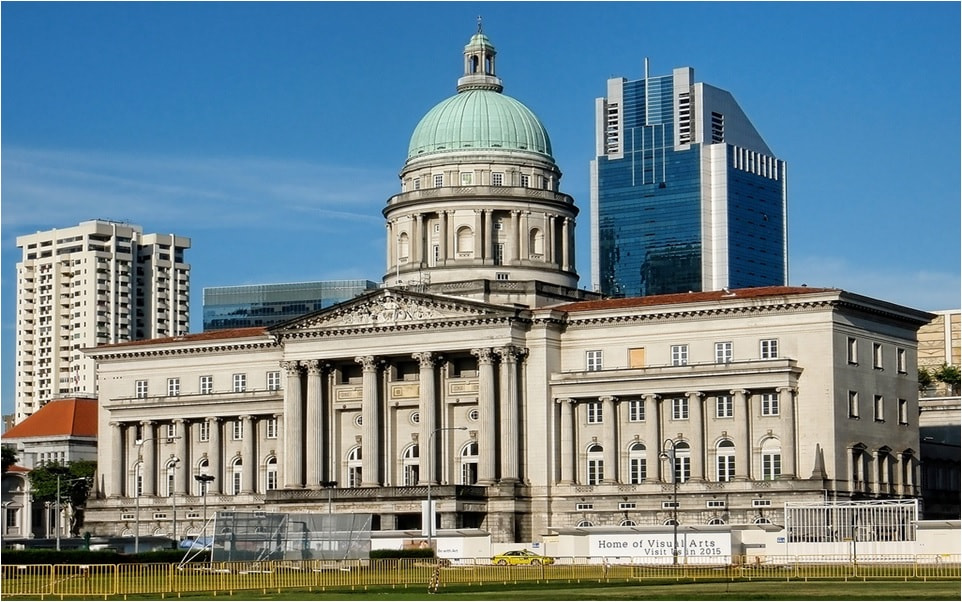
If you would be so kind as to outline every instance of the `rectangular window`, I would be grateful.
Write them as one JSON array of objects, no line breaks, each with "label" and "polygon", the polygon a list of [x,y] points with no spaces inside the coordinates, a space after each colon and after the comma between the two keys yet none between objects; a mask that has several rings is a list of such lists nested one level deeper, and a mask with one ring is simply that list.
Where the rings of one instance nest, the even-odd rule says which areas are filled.
[{"label": "rectangular window", "polygon": [[7,508],[6,511],[5,525],[9,528],[13,528],[18,527],[18,513],[19,509],[15,508]]},{"label": "rectangular window", "polygon": [[898,373],[903,374],[907,374],[907,367],[906,350],[901,348],[897,349],[897,369]]},{"label": "rectangular window", "polygon": [[873,367],[879,370],[883,369],[883,348],[882,344],[878,343],[873,343]]},{"label": "rectangular window", "polygon": [[778,343],[777,339],[760,340],[760,359],[774,359],[778,357]]},{"label": "rectangular window", "polygon": [[494,265],[504,265],[504,243],[496,243],[494,246]]},{"label": "rectangular window", "polygon": [[847,360],[849,364],[853,364],[857,365],[858,361],[858,344],[856,339],[850,336],[847,340]]},{"label": "rectangular window", "polygon": [[165,425],[166,435],[167,440],[169,441],[173,440],[176,436],[176,425],[172,424]]},{"label": "rectangular window", "polygon": [[730,395],[720,395],[716,397],[716,418],[733,418],[733,397]]},{"label": "rectangular window", "polygon": [[604,478],[604,465],[603,460],[589,459],[587,466],[587,484],[590,485],[600,484]]},{"label": "rectangular window", "polygon": [[271,391],[275,391],[280,390],[281,386],[280,387],[281,380],[279,371],[272,371],[267,373],[266,377],[267,385],[267,389]]},{"label": "rectangular window", "polygon": [[199,390],[201,394],[211,394],[213,391],[213,377],[209,375],[200,376],[199,383]]},{"label": "rectangular window", "polygon": [[732,342],[715,342],[715,363],[730,363],[733,359],[733,346]]},{"label": "rectangular window", "polygon": [[586,371],[600,371],[602,368],[602,351],[598,350],[586,351]]},{"label": "rectangular window", "polygon": [[527,175],[524,174],[520,175],[520,186],[525,188],[529,187],[530,179],[531,178]]},{"label": "rectangular window", "polygon": [[138,398],[147,398],[148,389],[147,380],[136,380],[135,383],[135,396]]},{"label": "rectangular window", "polygon": [[642,368],[646,366],[645,347],[639,348],[632,348],[628,350],[628,356],[629,368]]},{"label": "rectangular window", "polygon": [[771,507],[771,500],[763,500],[756,499],[752,501],[752,507]]},{"label": "rectangular window", "polygon": [[714,508],[718,509],[726,507],[726,502],[723,500],[709,500],[705,503],[707,508]]},{"label": "rectangular window", "polygon": [[244,435],[244,424],[242,420],[237,419],[233,421],[233,440],[242,440]]},{"label": "rectangular window", "polygon": [[781,462],[780,453],[762,453],[762,466],[763,480],[775,480],[780,476]]},{"label": "rectangular window", "polygon": [[679,507],[680,505],[679,503],[675,501],[670,501],[672,502],[662,502],[662,509],[674,509]]},{"label": "rectangular window", "polygon": [[884,422],[884,400],[882,395],[874,395],[874,420],[877,422]]},{"label": "rectangular window", "polygon": [[629,458],[629,476],[630,484],[641,484],[647,479],[646,458]]},{"label": "rectangular window", "polygon": [[277,431],[278,429],[278,421],[276,417],[272,417],[266,420],[266,438],[271,439],[276,439],[278,435]]},{"label": "rectangular window", "polygon": [[735,457],[732,455],[717,456],[717,481],[722,482],[726,482],[730,481],[734,478],[735,468]]},{"label": "rectangular window", "polygon": [[599,400],[598,402],[590,402],[586,404],[587,418],[587,422],[590,424],[598,424],[603,422],[603,417],[602,404]]},{"label": "rectangular window", "polygon": [[899,425],[908,425],[908,405],[906,399],[898,399],[898,409]]},{"label": "rectangular window", "polygon": [[205,442],[210,440],[210,423],[207,421],[203,421],[199,423],[199,441]]},{"label": "rectangular window", "polygon": [[434,183],[434,187],[442,187],[443,185],[443,174],[434,174],[433,177]]},{"label": "rectangular window", "polygon": [[672,420],[688,420],[689,416],[689,401],[687,397],[672,398]]},{"label": "rectangular window", "polygon": [[503,173],[492,173],[492,186],[496,186],[498,187],[503,186]]},{"label": "rectangular window", "polygon": [[645,421],[645,405],[644,400],[630,400],[628,403],[629,422],[640,422]]},{"label": "rectangular window", "polygon": [[242,392],[246,391],[246,374],[242,373],[238,373],[233,375],[233,392]]},{"label": "rectangular window", "polygon": [[180,392],[180,378],[169,378],[167,381],[168,396],[178,396]]},{"label": "rectangular window", "polygon": [[778,393],[764,393],[760,395],[761,401],[761,414],[764,416],[776,416],[779,414]]},{"label": "rectangular window", "polygon": [[266,477],[266,490],[276,490],[278,485],[278,474],[276,470],[268,470]]},{"label": "rectangular window", "polygon": [[506,281],[509,280],[509,273],[503,272],[497,272],[496,275],[496,280],[502,281]]},{"label": "rectangular window", "polygon": [[577,503],[576,506],[576,511],[580,511],[591,510],[593,509],[593,504],[589,503]]},{"label": "rectangular window", "polygon": [[858,393],[855,391],[848,391],[848,410],[850,418],[859,418],[859,410]]},{"label": "rectangular window", "polygon": [[473,173],[469,172],[464,172],[460,174],[460,182],[462,186],[468,186],[472,185],[473,179]]},{"label": "rectangular window", "polygon": [[671,345],[671,365],[676,366],[688,365],[688,345]]}]

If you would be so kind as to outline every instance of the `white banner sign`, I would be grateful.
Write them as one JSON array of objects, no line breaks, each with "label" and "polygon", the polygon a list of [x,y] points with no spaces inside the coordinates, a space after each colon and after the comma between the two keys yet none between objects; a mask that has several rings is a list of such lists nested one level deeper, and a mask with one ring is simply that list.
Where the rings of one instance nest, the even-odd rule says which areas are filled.
[{"label": "white banner sign", "polygon": [[[674,534],[633,534],[589,535],[589,552],[591,556],[602,557],[640,557],[651,558],[663,557],[669,560],[673,558],[673,550]],[[731,540],[730,533],[716,533],[704,534],[678,533],[678,558],[700,558],[723,557],[731,555]]]}]

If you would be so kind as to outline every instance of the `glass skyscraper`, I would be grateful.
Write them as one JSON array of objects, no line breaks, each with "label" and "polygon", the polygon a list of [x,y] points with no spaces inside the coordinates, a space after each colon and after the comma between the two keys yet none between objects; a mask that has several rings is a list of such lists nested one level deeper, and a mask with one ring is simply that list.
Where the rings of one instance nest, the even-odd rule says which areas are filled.
[{"label": "glass skyscraper", "polygon": [[351,299],[367,291],[380,288],[376,282],[365,280],[340,280],[294,283],[209,287],[203,290],[203,331],[224,329],[274,325]]},{"label": "glass skyscraper", "polygon": [[591,163],[591,265],[593,289],[609,296],[640,296],[787,284],[787,186],[785,162],[776,158],[729,92],[695,81],[692,68],[677,68],[670,76],[648,77],[646,65],[644,78],[632,81],[620,77],[607,81],[607,97],[596,100],[596,157]]}]

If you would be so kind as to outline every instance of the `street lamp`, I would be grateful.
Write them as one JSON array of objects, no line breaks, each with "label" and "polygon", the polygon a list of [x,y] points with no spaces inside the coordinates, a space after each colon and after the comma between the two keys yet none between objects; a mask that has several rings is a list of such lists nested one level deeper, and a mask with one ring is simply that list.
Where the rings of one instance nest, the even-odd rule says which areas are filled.
[{"label": "street lamp", "polygon": [[[203,530],[201,534],[202,538],[206,537],[207,517],[207,492],[209,483],[215,479],[214,475],[206,474],[199,474],[194,476],[195,480],[201,484],[203,505]],[[205,547],[209,542],[204,541]]]},{"label": "street lamp", "polygon": [[[62,527],[61,522],[61,475],[57,473],[56,488],[56,498],[55,502],[56,506],[55,523],[56,548],[57,552],[61,550],[61,531]],[[65,480],[66,483],[70,483],[78,481],[86,480],[85,476]]]},{"label": "street lamp", "polygon": [[[142,490],[142,485],[145,474],[143,468],[143,460],[142,456],[143,444],[149,441],[157,441],[160,437],[149,437],[135,442],[138,449],[137,473],[135,476],[135,546],[134,554],[139,553],[140,502],[140,498]],[[170,441],[176,439],[181,439],[180,435],[173,437],[163,437]]]},{"label": "street lamp", "polygon": [[177,484],[176,469],[180,461],[179,458],[174,457],[169,463],[171,470],[171,476],[168,487],[172,503],[172,529],[175,548],[179,545],[179,541],[177,533],[177,517],[176,494]]},{"label": "street lamp", "polygon": [[659,458],[670,460],[673,489],[673,565],[678,565],[678,502],[678,475],[676,471],[676,455],[675,442],[670,439],[666,439],[662,447],[663,451],[659,454]]},{"label": "street lamp", "polygon": [[337,481],[331,480],[326,480],[324,481],[320,481],[319,485],[327,490],[328,512],[327,522],[328,530],[328,536],[327,547],[328,551],[333,552],[332,532],[333,530],[332,505],[332,491],[337,485]]},{"label": "street lamp", "polygon": [[431,489],[431,484],[433,477],[433,460],[432,447],[433,438],[435,434],[442,431],[467,430],[467,426],[459,426],[457,427],[442,427],[434,429],[429,435],[428,440],[428,444],[426,452],[427,456],[426,466],[428,475],[426,479],[427,487],[427,540],[428,548],[432,549],[432,539],[434,527],[434,514],[432,506]]}]

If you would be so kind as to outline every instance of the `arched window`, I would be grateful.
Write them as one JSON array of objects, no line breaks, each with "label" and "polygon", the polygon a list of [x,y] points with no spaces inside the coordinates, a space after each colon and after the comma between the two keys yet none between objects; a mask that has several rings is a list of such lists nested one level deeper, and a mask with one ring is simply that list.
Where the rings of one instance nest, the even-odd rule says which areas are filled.
[{"label": "arched window", "polygon": [[461,468],[460,473],[461,480],[460,483],[464,485],[471,485],[477,483],[478,477],[479,447],[477,441],[472,441],[461,448],[460,459]]},{"label": "arched window", "polygon": [[175,482],[176,476],[176,469],[178,464],[178,460],[172,460],[167,463],[165,467],[165,494],[168,498],[174,495],[176,488]]},{"label": "arched window", "polygon": [[577,527],[592,527],[593,523],[589,521],[585,520],[578,522]]},{"label": "arched window", "polygon": [[665,520],[663,524],[669,526],[673,526],[677,524],[680,524],[676,519],[672,518],[672,519]]},{"label": "arched window", "polygon": [[241,457],[237,457],[232,461],[231,468],[231,494],[236,495],[240,493],[242,489],[243,461]]},{"label": "arched window", "polygon": [[757,517],[753,520],[753,524],[771,524],[771,520],[767,518],[763,517]]},{"label": "arched window", "polygon": [[644,482],[647,477],[646,450],[645,445],[639,442],[634,442],[628,447],[629,467],[629,484],[639,484]]},{"label": "arched window", "polygon": [[411,444],[402,452],[402,486],[412,486],[417,485],[419,478],[419,446],[416,444]]},{"label": "arched window", "polygon": [[636,525],[635,521],[628,519],[624,519],[626,520],[621,521],[620,526],[627,527],[637,526]]},{"label": "arched window", "polygon": [[762,476],[763,480],[774,480],[780,477],[781,471],[781,454],[780,441],[775,438],[767,438],[762,442],[761,451],[761,462]]},{"label": "arched window", "polygon": [[410,242],[408,234],[406,232],[402,232],[398,238],[398,262],[408,262],[410,257]]},{"label": "arched window", "polygon": [[272,456],[266,460],[266,473],[265,490],[274,490],[278,488],[278,476],[277,461],[276,457]]},{"label": "arched window", "polygon": [[707,524],[710,525],[722,525],[726,524],[724,520],[720,518],[716,517],[711,519],[710,519]]},{"label": "arched window", "polygon": [[472,229],[466,226],[463,226],[457,229],[456,236],[457,243],[456,244],[457,254],[465,254],[464,256],[469,257],[473,256],[474,235]]},{"label": "arched window", "polygon": [[[197,475],[209,475],[209,461],[205,458],[198,462],[196,472]],[[203,496],[210,487],[209,483],[205,481],[199,481],[195,479],[196,496]]]},{"label": "arched window", "polygon": [[678,483],[683,483],[688,481],[691,477],[691,449],[689,444],[683,441],[674,443],[674,454],[675,460],[674,473],[674,477]]},{"label": "arched window", "polygon": [[730,440],[726,439],[719,442],[716,448],[716,474],[718,482],[727,482],[733,480],[735,473],[735,444]]},{"label": "arched window", "polygon": [[529,235],[529,244],[530,254],[538,256],[544,256],[544,235],[543,231],[537,228],[535,228],[530,230]]},{"label": "arched window", "polygon": [[587,485],[599,484],[604,478],[603,446],[596,444],[591,444],[587,449],[587,463],[586,467],[587,477]]},{"label": "arched window", "polygon": [[353,447],[348,453],[347,457],[348,483],[348,487],[360,487],[362,480],[362,470],[361,461],[362,457],[361,446]]}]

